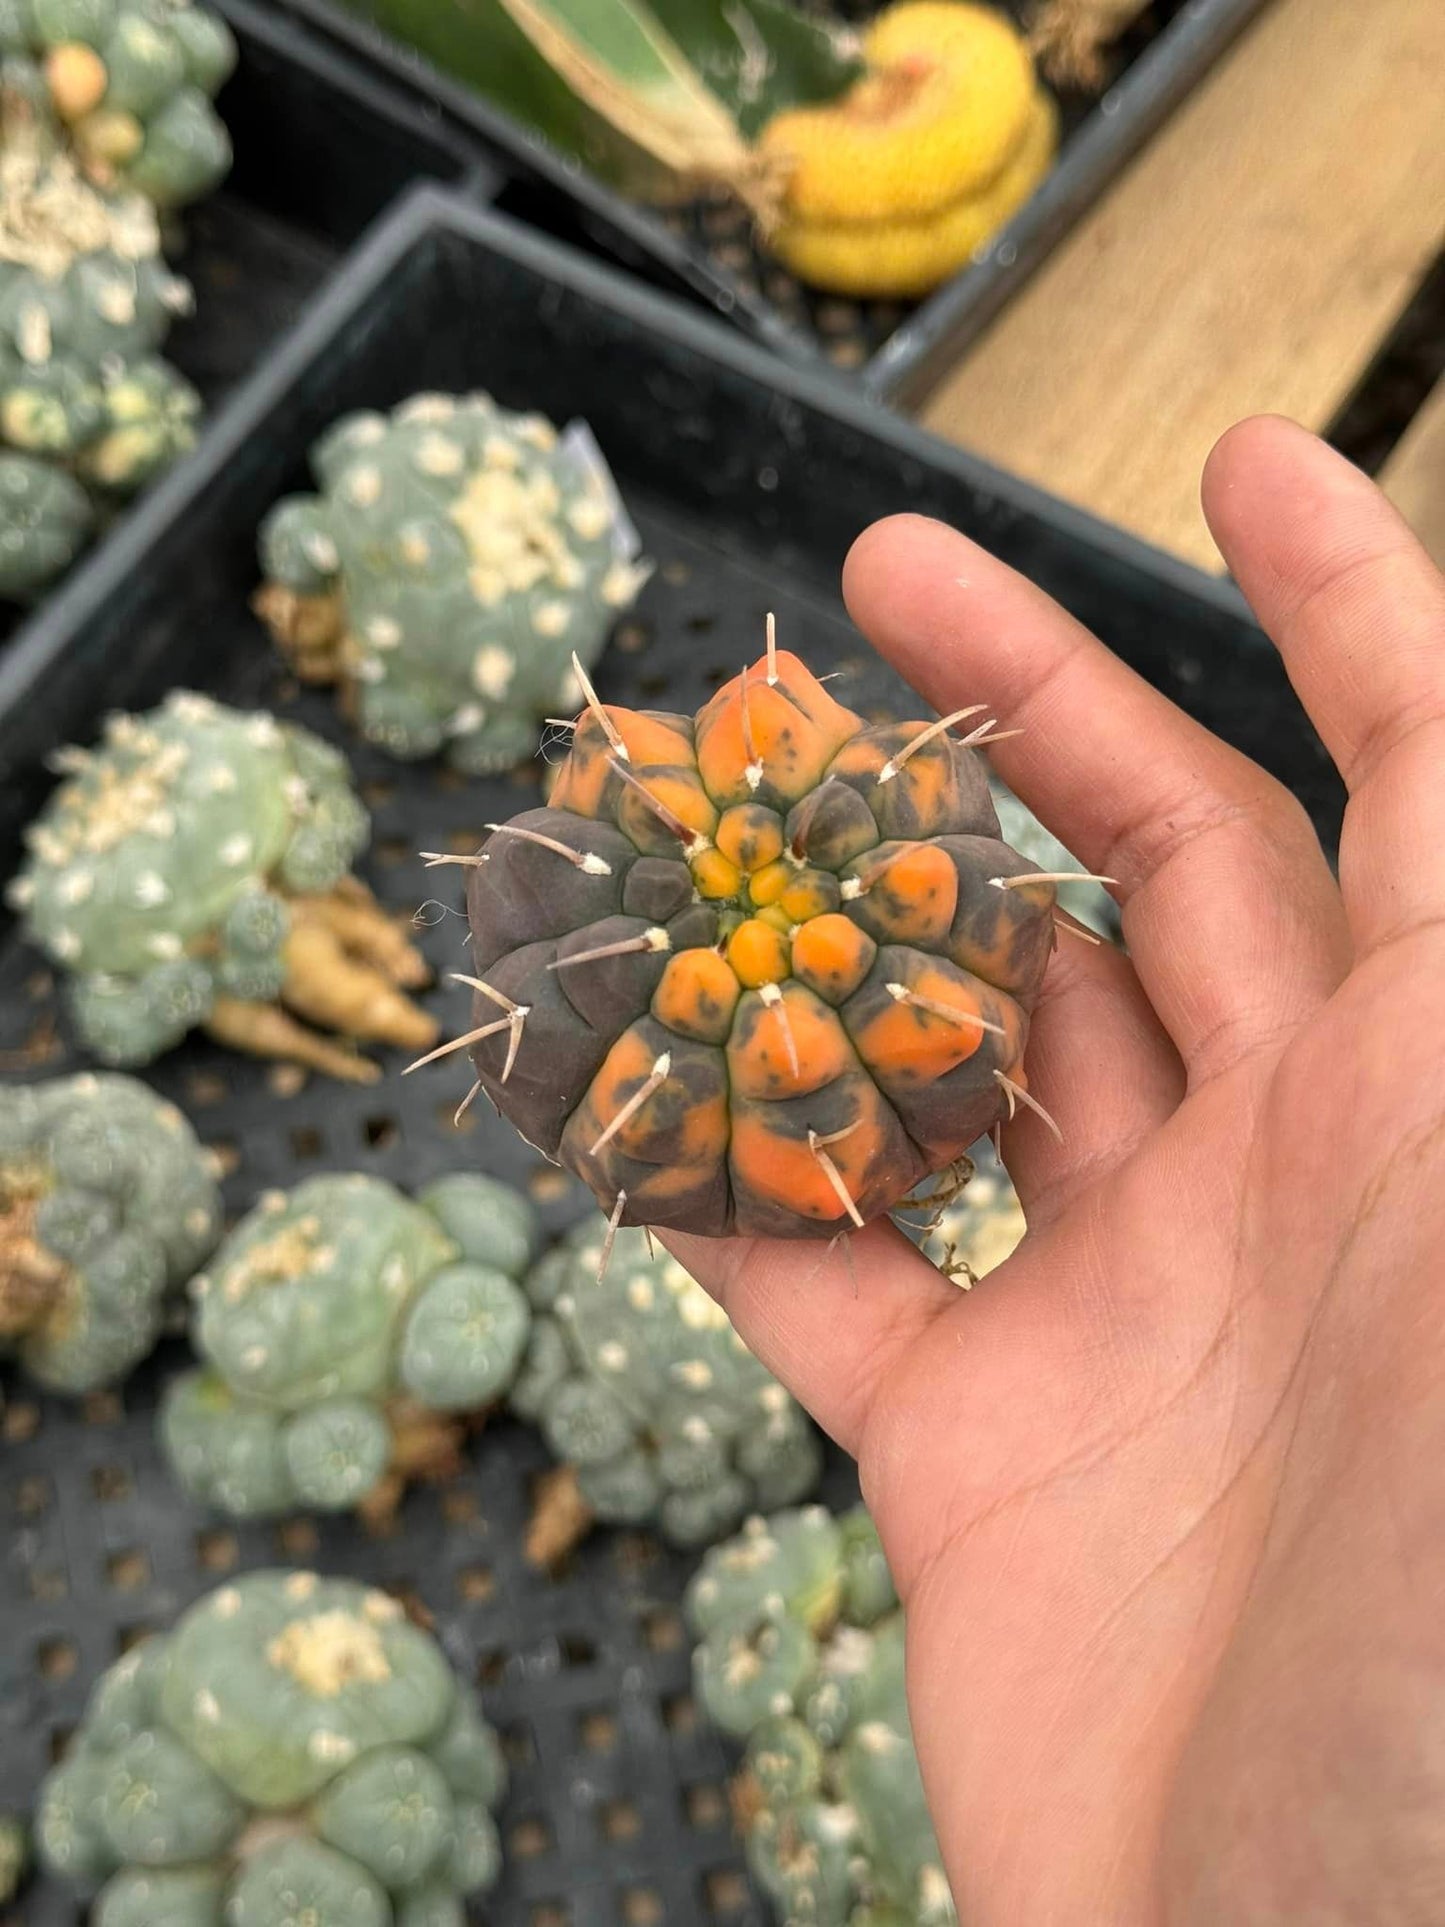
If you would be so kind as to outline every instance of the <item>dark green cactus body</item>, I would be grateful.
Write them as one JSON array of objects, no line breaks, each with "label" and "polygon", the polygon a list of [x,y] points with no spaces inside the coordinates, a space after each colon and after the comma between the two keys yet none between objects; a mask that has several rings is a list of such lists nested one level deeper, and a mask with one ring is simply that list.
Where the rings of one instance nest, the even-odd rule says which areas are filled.
[{"label": "dark green cactus body", "polygon": [[513,1408],[539,1424],[558,1459],[575,1467],[583,1499],[603,1521],[657,1524],[665,1536],[681,1545],[702,1545],[732,1532],[749,1510],[794,1502],[813,1489],[822,1466],[817,1436],[801,1410],[742,1343],[720,1308],[673,1258],[661,1250],[651,1253],[643,1231],[620,1230],[600,1283],[598,1275],[606,1226],[597,1216],[543,1258],[526,1283],[536,1313],[526,1361],[511,1394]]},{"label": "dark green cactus body", "polygon": [[14,1350],[28,1375],[52,1390],[79,1395],[119,1381],[155,1345],[169,1297],[213,1250],[222,1228],[221,1201],[209,1158],[181,1113],[130,1077],[80,1075],[0,1092],[0,1350]]},{"label": "dark green cactus body", "polygon": [[698,1697],[720,1728],[748,1744],[739,1809],[747,1814],[748,1862],[782,1922],[826,1927],[956,1927],[957,1920],[927,1808],[911,1738],[905,1694],[903,1619],[872,1523],[861,1507],[838,1519],[817,1507],[751,1520],[741,1536],[709,1553],[687,1596],[686,1611],[700,1642],[693,1660]]},{"label": "dark green cactus body", "polygon": [[196,693],[175,692],[146,716],[112,716],[97,750],[63,752],[64,780],[27,834],[29,857],[10,894],[32,937],[69,974],[72,1005],[80,1036],[103,1062],[120,1065],[146,1064],[207,1018],[220,994],[265,1000],[276,995],[285,976],[282,955],[290,920],[287,892],[324,892],[346,877],[370,830],[342,757],[310,733],[260,712],[243,714]]},{"label": "dark green cactus body", "polygon": [[96,1927],[267,1927],[304,1920],[311,1927],[393,1927],[393,1922],[461,1920],[461,1898],[493,1884],[501,1859],[492,1811],[506,1788],[497,1738],[433,1639],[409,1623],[392,1598],[349,1581],[293,1572],[251,1573],[193,1606],[169,1635],[152,1637],[103,1675],[67,1757],[41,1787],[36,1824],[37,1850],[51,1871],[98,1895]]},{"label": "dark green cactus body", "polygon": [[532,754],[543,717],[573,714],[583,697],[570,663],[574,654],[588,667],[600,653],[612,624],[647,578],[599,455],[574,432],[561,437],[541,416],[510,414],[484,396],[422,395],[386,416],[369,412],[341,420],[312,451],[319,494],[289,498],[275,507],[260,532],[261,564],[267,581],[257,605],[304,675],[342,682],[364,736],[401,759],[439,754],[471,774],[505,768]]},{"label": "dark green cactus body", "polygon": [[410,1476],[451,1469],[464,1420],[504,1394],[521,1360],[531,1320],[526,1298],[510,1273],[522,1271],[535,1245],[535,1223],[525,1198],[498,1182],[478,1177],[447,1178],[413,1201],[380,1178],[322,1176],[265,1198],[229,1236],[205,1275],[194,1280],[193,1338],[208,1368],[174,1379],[164,1401],[160,1435],[177,1476],[192,1494],[239,1517],[302,1509],[343,1510],[376,1502]]}]

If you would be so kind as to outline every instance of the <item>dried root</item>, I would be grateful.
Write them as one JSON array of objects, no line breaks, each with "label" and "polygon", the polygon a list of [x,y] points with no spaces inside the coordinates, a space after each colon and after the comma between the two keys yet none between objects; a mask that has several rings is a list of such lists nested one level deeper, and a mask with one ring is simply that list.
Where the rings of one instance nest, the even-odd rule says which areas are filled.
[{"label": "dried root", "polygon": [[1054,85],[1093,92],[1102,89],[1110,74],[1104,53],[1145,10],[1150,0],[1042,0],[1030,24],[1029,41],[1042,70]]},{"label": "dried root", "polygon": [[253,595],[250,606],[272,635],[294,673],[303,682],[319,685],[334,684],[345,676],[349,652],[342,599],[338,593],[305,595],[270,582]]},{"label": "dried root", "polygon": [[576,1469],[564,1464],[548,1472],[538,1482],[533,1509],[524,1544],[526,1560],[534,1567],[544,1570],[556,1566],[583,1540],[594,1522],[594,1514],[582,1495]]}]

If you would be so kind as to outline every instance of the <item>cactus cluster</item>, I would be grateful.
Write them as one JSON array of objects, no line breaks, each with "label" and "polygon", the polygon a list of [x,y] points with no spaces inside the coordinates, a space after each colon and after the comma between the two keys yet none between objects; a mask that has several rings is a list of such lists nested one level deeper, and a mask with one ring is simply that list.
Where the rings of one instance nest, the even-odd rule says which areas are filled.
[{"label": "cactus cluster", "polygon": [[220,16],[187,0],[5,0],[0,7],[0,49],[6,77],[45,101],[64,127],[68,145],[89,178],[102,188],[126,187],[161,208],[180,208],[210,191],[224,178],[231,161],[230,142],[211,100],[236,65],[236,45]]},{"label": "cactus cluster", "polygon": [[442,754],[457,768],[475,775],[505,768],[534,753],[539,722],[551,712],[571,713],[582,698],[571,660],[595,661],[619,612],[630,604],[647,575],[601,456],[582,430],[559,434],[543,416],[510,414],[485,396],[415,395],[388,415],[367,411],[338,421],[311,453],[319,493],[286,498],[269,515],[259,537],[264,584],[255,607],[304,679],[340,683],[345,707],[365,738],[403,760]]},{"label": "cactus cluster", "polygon": [[685,1610],[699,1642],[693,1661],[698,1697],[716,1725],[748,1745],[735,1805],[744,1828],[749,1866],[787,1927],[956,1927],[957,1918],[925,1801],[910,1729],[905,1695],[903,1618],[872,1522],[861,1507],[839,1518],[815,1507],[751,1520],[737,1539],[710,1552],[688,1591]]},{"label": "cactus cluster", "polygon": [[455,1471],[466,1423],[507,1391],[526,1346],[530,1320],[526,1298],[516,1282],[533,1254],[537,1227],[526,1199],[500,1182],[464,1175],[441,1179],[412,1201],[383,1179],[350,1173],[311,1178],[288,1193],[269,1193],[228,1236],[208,1270],[193,1281],[193,1340],[206,1369],[180,1375],[168,1386],[161,1417],[161,1440],[176,1477],[192,1495],[236,1517],[356,1508],[375,1518],[391,1511],[408,1479]]},{"label": "cactus cluster", "polygon": [[582,1506],[570,1502],[569,1487],[552,1486],[536,1517],[529,1552],[541,1564],[564,1549],[573,1517],[657,1526],[665,1538],[684,1547],[712,1542],[734,1530],[749,1511],[794,1503],[812,1490],[822,1469],[818,1437],[799,1407],[744,1346],[722,1310],[674,1259],[649,1247],[642,1231],[620,1231],[599,1280],[607,1226],[595,1217],[546,1254],[526,1279],[534,1314],[530,1345],[510,1398],[514,1409],[539,1425],[553,1453],[571,1472],[571,1487]]},{"label": "cactus cluster", "polygon": [[209,1159],[181,1112],[129,1077],[83,1074],[0,1091],[0,1352],[15,1352],[28,1376],[49,1389],[78,1396],[118,1382],[151,1350],[159,1334],[169,1297],[207,1257],[221,1235],[221,1202]]},{"label": "cactus cluster", "polygon": [[61,752],[62,782],[27,835],[28,858],[9,894],[32,938],[68,973],[72,1013],[81,1039],[104,1063],[125,1066],[148,1063],[199,1024],[225,1043],[362,1081],[379,1073],[358,1051],[308,1028],[300,1019],[358,1038],[418,1047],[432,1042],[436,1026],[402,992],[427,980],[423,961],[349,870],[370,834],[367,814],[353,791],[344,757],[307,731],[261,712],[241,713],[193,692],[175,692],[147,715],[112,715],[97,749]]},{"label": "cactus cluster", "polygon": [[1030,1103],[1022,1063],[1030,1010],[1054,942],[1054,882],[1001,841],[983,761],[940,722],[871,724],[836,701],[794,656],[772,652],[690,717],[594,706],[584,710],[549,801],[495,831],[469,871],[468,907],[476,978],[476,1029],[464,1037],[482,1087],[532,1144],[578,1173],[618,1221],[711,1234],[831,1235],[885,1213],[1021,1102]]},{"label": "cactus cluster", "polygon": [[505,1789],[505,1767],[496,1736],[434,1639],[408,1621],[394,1598],[356,1583],[302,1572],[259,1571],[219,1589],[190,1608],[171,1631],[134,1648],[99,1680],[68,1754],[42,1787],[35,1828],[38,1853],[50,1870],[86,1891],[99,1888],[94,1927],[439,1927],[463,1927],[463,1898],[493,1885],[501,1853],[492,1811]]},{"label": "cactus cluster", "polygon": [[104,516],[194,445],[201,401],[189,384],[157,354],[173,319],[189,305],[190,288],[165,267],[154,209],[138,194],[103,192],[87,182],[53,139],[41,111],[0,73],[0,599],[30,601],[71,562]]}]

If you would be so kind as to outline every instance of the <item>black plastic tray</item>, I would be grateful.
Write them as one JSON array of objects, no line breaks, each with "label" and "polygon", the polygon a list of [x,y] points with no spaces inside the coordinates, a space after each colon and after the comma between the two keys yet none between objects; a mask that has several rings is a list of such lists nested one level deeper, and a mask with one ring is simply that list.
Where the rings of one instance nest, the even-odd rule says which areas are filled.
[{"label": "black plastic tray", "polygon": [[[689,289],[734,323],[794,359],[828,358],[854,373],[870,396],[895,406],[915,402],[990,321],[1259,10],[1266,0],[1156,0],[1113,50],[1114,78],[1101,97],[1062,93],[1063,139],[1056,167],[1029,202],[953,280],[920,305],[844,301],[810,293],[749,241],[745,220],[719,207],[666,217],[631,204],[489,101],[335,0],[268,0],[366,57],[375,69],[418,90],[505,162],[511,178],[497,205],[567,240],[585,238],[666,289]],[[876,0],[842,0],[841,11],[860,18],[878,11]],[[1029,12],[1028,0],[995,0],[1021,19]]]},{"label": "black plastic tray", "polygon": [[[248,612],[256,523],[278,493],[303,482],[305,446],[341,410],[392,403],[417,388],[489,386],[503,402],[591,420],[658,570],[598,670],[609,699],[689,709],[759,647],[766,610],[808,661],[844,670],[841,693],[866,710],[906,698],[845,620],[837,570],[851,536],[874,515],[903,505],[949,517],[1028,570],[1164,684],[1297,781],[1326,820],[1335,808],[1319,756],[1270,653],[1230,592],[872,409],[820,375],[787,368],[716,324],[438,189],[420,189],[394,211],[219,420],[193,462],[161,484],[76,587],[65,616],[30,631],[0,666],[0,874],[47,782],[42,761],[61,741],[92,736],[100,710],[149,703],[174,684],[195,684],[237,703],[266,703],[344,742],[329,700],[295,690]],[[688,1565],[640,1536],[596,1535],[555,1578],[525,1569],[518,1536],[544,1450],[528,1431],[499,1424],[476,1442],[473,1473],[452,1488],[409,1496],[393,1537],[377,1541],[346,1520],[282,1530],[219,1526],[182,1502],[158,1465],[151,1434],[156,1385],[177,1358],[174,1349],[87,1416],[18,1388],[0,1434],[0,1807],[22,1803],[82,1705],[86,1683],[136,1632],[164,1623],[227,1565],[287,1560],[364,1575],[424,1605],[458,1664],[479,1678],[514,1759],[505,1885],[479,1915],[497,1927],[762,1927],[727,1821],[725,1751],[696,1718],[678,1609]],[[365,1089],[297,1079],[193,1041],[155,1065],[150,1081],[184,1107],[225,1161],[230,1208],[321,1169],[373,1170],[407,1186],[466,1164],[530,1184],[552,1230],[574,1219],[586,1202],[481,1104],[452,1127],[465,1076],[445,1068]],[[422,913],[424,943],[439,971],[462,961],[456,888],[421,868],[417,850],[476,847],[484,824],[534,799],[539,771],[470,784],[348,744],[376,829],[365,871],[385,902]],[[50,975],[8,928],[0,932],[0,1074],[55,1073],[74,1062]],[[73,1903],[44,1886],[23,1903],[28,1927],[72,1927]],[[852,1466],[835,1454],[825,1490],[836,1504],[857,1493]],[[445,1023],[465,1022],[464,991],[430,993]]]}]

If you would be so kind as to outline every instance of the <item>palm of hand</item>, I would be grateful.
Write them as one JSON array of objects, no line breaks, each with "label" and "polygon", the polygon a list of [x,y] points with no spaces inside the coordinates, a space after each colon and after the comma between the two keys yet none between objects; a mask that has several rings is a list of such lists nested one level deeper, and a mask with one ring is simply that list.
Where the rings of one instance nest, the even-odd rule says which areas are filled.
[{"label": "palm of hand", "polygon": [[857,1289],[840,1263],[800,1286],[796,1251],[760,1243],[684,1249],[753,1346],[858,1458],[906,1604],[915,1735],[962,1920],[990,1923],[1436,1922],[1445,1915],[1445,1758],[1433,1709],[1444,1675],[1445,1378],[1440,1372],[1445,1187],[1445,589],[1369,485],[1295,429],[1262,421],[1236,431],[1217,454],[1205,489],[1213,525],[1351,789],[1337,888],[1297,807],[1266,776],[1188,722],[1000,564],[931,523],[881,524],[849,558],[848,597],[863,628],[941,709],[978,695],[1028,732],[999,759],[1014,786],[1087,861],[1122,880],[1130,961],[1068,942],[1053,963],[1030,1043],[1030,1080],[1064,1127],[1063,1149],[1022,1117],[1005,1144],[1030,1220],[1025,1245],[982,1289],[961,1298],[884,1227],[854,1241]]}]

